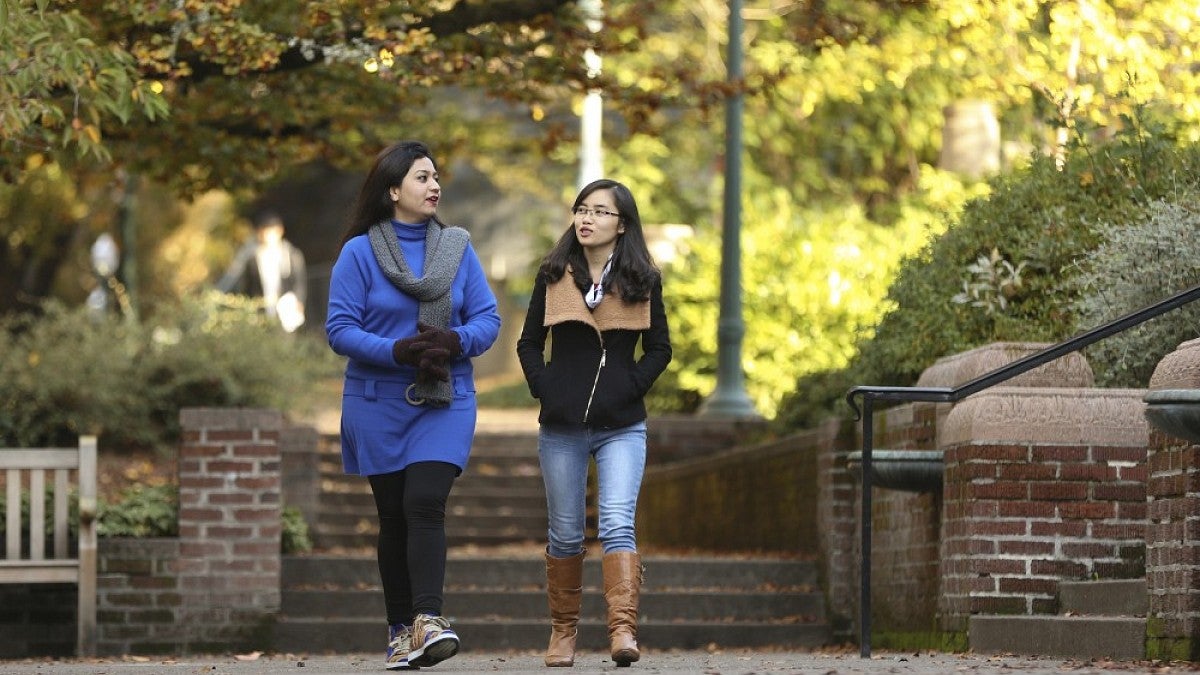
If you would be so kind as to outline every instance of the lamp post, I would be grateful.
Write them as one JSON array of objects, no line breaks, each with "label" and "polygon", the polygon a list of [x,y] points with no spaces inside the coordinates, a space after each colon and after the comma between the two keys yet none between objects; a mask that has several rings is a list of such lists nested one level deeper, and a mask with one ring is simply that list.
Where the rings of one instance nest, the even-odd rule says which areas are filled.
[{"label": "lamp post", "polygon": [[[577,188],[581,189],[591,182],[602,177],[604,173],[603,164],[602,131],[603,101],[599,89],[591,87],[585,97],[581,117],[580,162]],[[602,0],[582,0],[579,5],[589,31],[594,34],[602,29]],[[589,79],[598,77],[601,71],[601,57],[590,47],[586,52],[584,58]]]},{"label": "lamp post", "polygon": [[107,312],[109,293],[119,262],[119,249],[113,237],[107,233],[102,233],[95,241],[90,250],[90,257],[93,270],[100,282],[89,294],[86,301],[87,306],[93,313],[101,315]]},{"label": "lamp post", "polygon": [[742,40],[743,25],[741,0],[730,0],[729,7],[727,77],[732,93],[726,103],[725,171],[724,182],[720,304],[718,331],[718,361],[717,384],[715,391],[700,407],[698,415],[704,417],[760,418],[744,388],[744,376],[741,365],[742,344],[745,328],[742,314],[740,249],[742,125],[743,106],[742,81]]}]

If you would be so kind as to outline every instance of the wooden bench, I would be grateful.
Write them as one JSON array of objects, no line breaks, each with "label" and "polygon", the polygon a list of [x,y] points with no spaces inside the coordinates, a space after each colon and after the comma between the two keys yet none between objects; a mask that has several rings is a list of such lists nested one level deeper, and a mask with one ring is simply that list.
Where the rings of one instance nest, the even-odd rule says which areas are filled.
[{"label": "wooden bench", "polygon": [[[78,448],[0,448],[0,471],[5,477],[5,556],[0,559],[0,583],[21,584],[44,583],[74,583],[78,585],[77,651],[80,656],[94,656],[96,645],[96,589],[97,441],[95,436],[81,436]],[[78,489],[78,535],[76,551],[70,550],[69,503],[72,472]],[[46,514],[47,474],[52,476],[51,546],[47,547]],[[22,513],[22,494],[27,488],[29,492],[29,517],[26,521]],[[24,532],[28,532],[28,541],[22,541]]]}]

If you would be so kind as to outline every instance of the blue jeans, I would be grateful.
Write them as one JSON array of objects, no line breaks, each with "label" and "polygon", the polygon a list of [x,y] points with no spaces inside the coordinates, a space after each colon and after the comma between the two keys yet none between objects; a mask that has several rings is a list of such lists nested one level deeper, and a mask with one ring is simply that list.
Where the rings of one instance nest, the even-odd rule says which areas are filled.
[{"label": "blue jeans", "polygon": [[598,483],[599,535],[604,553],[619,551],[636,551],[635,512],[646,459],[646,426],[644,421],[620,429],[600,430],[542,426],[539,432],[539,455],[546,491],[549,517],[548,554],[560,559],[582,553],[584,538],[588,465],[593,456],[596,462]]}]

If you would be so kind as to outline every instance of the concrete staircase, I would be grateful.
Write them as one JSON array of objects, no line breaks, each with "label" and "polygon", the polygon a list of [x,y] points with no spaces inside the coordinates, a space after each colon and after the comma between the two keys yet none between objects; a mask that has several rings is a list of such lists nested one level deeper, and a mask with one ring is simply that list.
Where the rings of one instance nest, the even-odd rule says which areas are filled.
[{"label": "concrete staircase", "polygon": [[[536,451],[536,431],[500,429],[479,431],[466,472],[456,481],[447,505],[447,540],[450,547],[467,545],[490,546],[525,541],[542,541],[546,535],[546,504]],[[342,470],[339,441],[336,435],[324,434],[320,443],[321,488],[320,509],[311,533],[316,547],[321,550],[362,551],[375,548],[377,531],[374,503],[366,477],[345,475]]]},{"label": "concrete staircase", "polygon": [[1148,602],[1147,587],[1144,579],[1129,580],[1063,581],[1058,583],[1059,615],[1023,616],[976,615],[969,619],[969,643],[973,651],[985,653],[1013,653],[1068,658],[1109,658],[1123,660],[1145,659],[1146,618]]},{"label": "concrete staircase", "polygon": [[[646,650],[688,649],[708,646],[816,648],[832,641],[814,565],[810,561],[698,556],[644,556],[645,578],[641,600],[640,641]],[[383,600],[374,557],[316,556],[286,557],[283,564],[282,613],[274,628],[273,649],[290,653],[357,653],[383,651],[386,634]],[[544,650],[550,632],[543,561],[532,551],[521,556],[454,555],[448,561],[444,610],[461,636],[464,650]],[[591,557],[585,562],[584,593],[579,646],[581,650],[606,650],[605,614],[599,557]]]},{"label": "concrete staircase", "polygon": [[[464,650],[544,650],[550,632],[542,552],[546,535],[546,504],[536,452],[536,411],[482,411],[468,470],[457,480],[448,502],[447,534],[449,550],[444,610],[462,637]],[[753,557],[644,555],[645,577],[640,608],[640,641],[648,651],[708,646],[816,648],[832,641],[814,563],[806,560]],[[374,506],[366,478],[343,475],[336,427],[324,429],[320,437],[321,494],[319,511],[311,530],[317,552],[283,559],[282,613],[274,628],[274,649],[294,653],[382,653],[386,637],[385,614],[374,550],[377,532]],[[585,563],[585,595],[581,623],[580,650],[607,649],[598,542],[589,542],[594,554]]]}]

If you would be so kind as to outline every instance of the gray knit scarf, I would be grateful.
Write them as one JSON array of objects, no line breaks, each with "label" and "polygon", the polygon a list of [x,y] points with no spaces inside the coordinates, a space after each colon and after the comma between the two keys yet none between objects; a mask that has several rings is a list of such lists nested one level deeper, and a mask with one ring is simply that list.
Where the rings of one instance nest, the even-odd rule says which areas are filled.
[{"label": "gray knit scarf", "polygon": [[[398,289],[419,301],[419,321],[440,328],[448,328],[452,310],[452,294],[450,290],[469,240],[469,232],[459,227],[443,227],[433,219],[427,223],[424,259],[424,277],[414,277],[400,249],[397,235],[391,222],[385,221],[371,226],[368,232],[372,250],[384,274]],[[448,406],[453,397],[452,382],[418,378],[413,397],[439,407]]]}]

